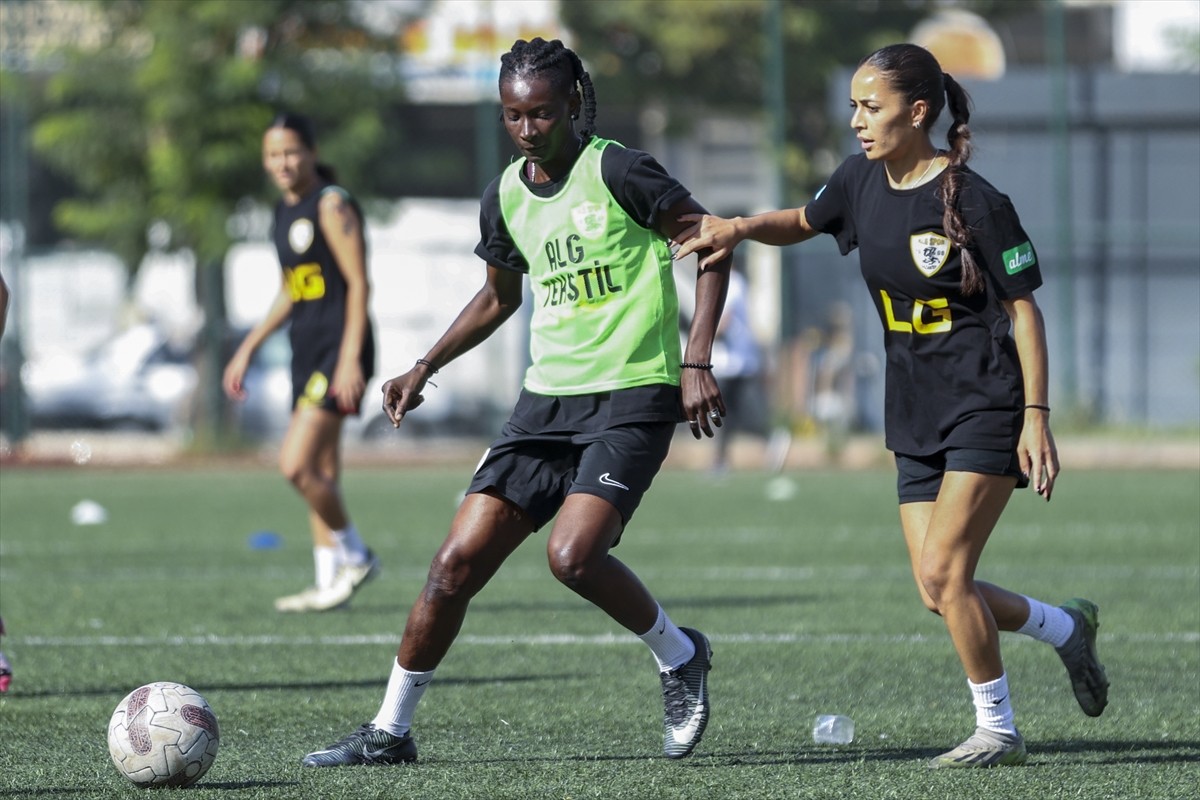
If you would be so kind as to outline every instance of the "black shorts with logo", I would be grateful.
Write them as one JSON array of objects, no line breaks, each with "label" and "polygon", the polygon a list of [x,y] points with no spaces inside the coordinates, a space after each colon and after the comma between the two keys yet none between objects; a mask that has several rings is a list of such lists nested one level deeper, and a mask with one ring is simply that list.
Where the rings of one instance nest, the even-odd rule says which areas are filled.
[{"label": "black shorts with logo", "polygon": [[[297,348],[294,338],[291,366],[293,409],[308,407],[319,408],[341,415],[336,399],[328,391],[340,353],[340,336],[334,340],[325,342],[322,347],[313,347],[311,342]],[[360,359],[364,381],[369,382],[374,374],[375,357],[373,333],[369,328],[363,344]],[[355,416],[361,411],[361,407],[352,412]]]},{"label": "black shorts with logo", "polygon": [[895,458],[898,471],[897,486],[900,505],[915,502],[931,502],[937,499],[944,475],[947,471],[968,472],[989,475],[1016,477],[1018,489],[1029,486],[1029,480],[1021,471],[1016,452],[963,448],[948,448],[927,456],[913,456],[896,453]]},{"label": "black shorts with logo", "polygon": [[570,494],[583,493],[599,497],[614,505],[627,525],[668,454],[677,422],[677,409],[664,407],[662,414],[650,412],[647,420],[617,421],[612,413],[611,398],[619,393],[573,397],[552,397],[523,392],[514,413],[484,455],[467,491],[474,494],[490,488],[523,510],[537,530],[552,519]]}]

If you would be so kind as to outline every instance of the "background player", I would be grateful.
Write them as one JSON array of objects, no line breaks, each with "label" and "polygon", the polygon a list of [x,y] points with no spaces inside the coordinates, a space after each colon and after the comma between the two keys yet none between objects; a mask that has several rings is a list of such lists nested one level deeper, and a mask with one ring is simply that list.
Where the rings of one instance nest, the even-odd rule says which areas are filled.
[{"label": "background player", "polygon": [[368,313],[369,287],[365,265],[366,250],[361,209],[345,189],[337,185],[332,169],[318,162],[312,125],[305,117],[284,113],[273,121],[263,138],[263,165],[283,196],[275,207],[273,235],[283,274],[282,287],[265,318],[246,335],[224,372],[224,389],[232,399],[245,398],[243,379],[255,351],[269,335],[289,320],[292,355],[293,410],[280,455],[280,469],[308,504],[314,547],[315,585],[297,594],[276,599],[275,607],[282,612],[324,611],[341,606],[378,570],[377,559],[361,539],[344,506],[340,488],[340,451],[343,416],[358,413],[364,389],[374,370],[374,336]]}]

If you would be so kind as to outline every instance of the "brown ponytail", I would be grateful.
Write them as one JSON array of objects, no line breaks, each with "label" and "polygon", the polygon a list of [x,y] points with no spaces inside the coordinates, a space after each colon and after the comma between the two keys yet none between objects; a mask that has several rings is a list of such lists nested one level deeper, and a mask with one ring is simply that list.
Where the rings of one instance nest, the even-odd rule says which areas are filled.
[{"label": "brown ponytail", "polygon": [[970,249],[971,232],[958,207],[958,200],[963,181],[963,168],[970,157],[972,149],[971,134],[968,124],[970,116],[970,96],[947,72],[942,74],[952,122],[947,135],[949,166],[939,178],[938,195],[944,206],[943,227],[948,236],[960,251],[961,275],[960,288],[965,295],[977,294],[984,289],[983,274]]}]

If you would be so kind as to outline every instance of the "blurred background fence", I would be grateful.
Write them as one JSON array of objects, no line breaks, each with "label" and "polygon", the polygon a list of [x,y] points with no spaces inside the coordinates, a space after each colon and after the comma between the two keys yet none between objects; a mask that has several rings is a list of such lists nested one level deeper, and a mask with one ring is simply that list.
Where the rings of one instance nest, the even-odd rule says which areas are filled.
[{"label": "blurred background fence", "polygon": [[[421,356],[483,279],[475,246],[478,193],[510,157],[494,98],[499,55],[518,37],[562,38],[581,55],[597,86],[600,133],[651,152],[712,211],[732,215],[804,203],[855,144],[847,123],[846,88],[856,60],[881,44],[905,40],[926,44],[974,96],[975,169],[1012,198],[1037,246],[1047,285],[1038,294],[1048,321],[1056,420],[1070,428],[1179,432],[1193,441],[1200,425],[1200,4],[1190,0],[996,1],[606,0],[125,0],[3,0],[0,67],[0,271],[14,296],[0,350],[0,453],[19,454],[44,430],[113,428],[155,430],[183,447],[220,451],[277,438],[288,410],[286,339],[264,349],[254,370],[253,403],[233,408],[220,397],[219,372],[236,339],[263,313],[279,283],[268,232],[272,193],[257,162],[262,130],[280,107],[316,117],[321,152],[367,207],[373,314],[380,331],[379,383]],[[763,425],[789,436],[877,435],[882,425],[882,351],[875,313],[852,259],[840,258],[832,241],[817,240],[792,249],[741,248],[749,326],[764,368],[756,373],[766,397]],[[522,326],[514,324],[451,368],[438,397],[405,435],[480,438],[492,432],[514,398],[526,360]],[[353,440],[386,430],[375,410],[354,423]],[[688,266],[678,276],[686,299]]]}]

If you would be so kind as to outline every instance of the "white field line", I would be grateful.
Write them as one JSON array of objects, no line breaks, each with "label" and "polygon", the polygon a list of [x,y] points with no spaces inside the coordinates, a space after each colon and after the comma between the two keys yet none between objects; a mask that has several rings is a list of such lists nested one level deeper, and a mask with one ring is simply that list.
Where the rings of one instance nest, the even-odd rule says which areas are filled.
[{"label": "white field line", "polygon": [[[635,565],[636,572],[646,581],[686,580],[788,583],[830,579],[871,581],[883,578],[908,577],[911,573],[906,562],[885,565],[755,566],[733,567],[676,566],[664,568],[653,565]],[[292,580],[298,570],[278,567],[187,567],[155,565],[102,570],[69,570],[56,572],[56,580],[88,584],[135,580],[142,584],[153,582],[210,582],[249,574],[259,581]],[[1194,581],[1200,578],[1200,567],[1188,564],[1132,566],[1116,565],[1000,564],[981,569],[978,577],[982,580],[1019,576],[1025,580],[1044,575],[1114,580]],[[513,565],[503,567],[495,580],[514,582],[544,582],[552,580],[548,568]],[[45,583],[48,575],[36,571],[0,568],[0,581],[6,583]],[[423,568],[401,567],[388,569],[388,576],[396,580],[424,580],[427,571]]]},{"label": "white field line", "polygon": [[[241,647],[264,646],[361,646],[398,645],[400,638],[395,634],[374,634],[330,636],[224,635],[211,634],[195,636],[89,636],[71,637],[13,636],[8,638],[12,644],[30,647],[115,647],[148,646],[163,647],[216,646]],[[718,634],[708,636],[713,642],[735,644],[909,644],[944,643],[948,637],[944,634],[791,634]],[[457,645],[480,646],[557,646],[611,646],[637,643],[638,639],[631,635],[608,634],[589,636],[562,634],[556,635],[496,636],[462,635],[456,641]],[[1100,641],[1160,644],[1200,642],[1200,631],[1122,634],[1099,634]],[[1022,638],[1006,638],[1006,644],[1027,641]]]}]

